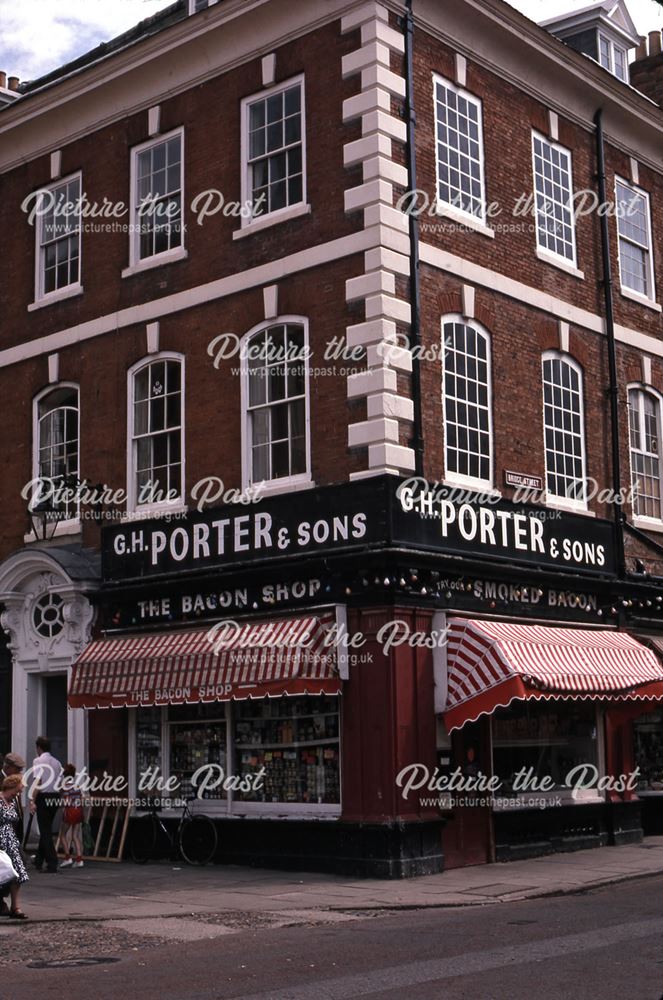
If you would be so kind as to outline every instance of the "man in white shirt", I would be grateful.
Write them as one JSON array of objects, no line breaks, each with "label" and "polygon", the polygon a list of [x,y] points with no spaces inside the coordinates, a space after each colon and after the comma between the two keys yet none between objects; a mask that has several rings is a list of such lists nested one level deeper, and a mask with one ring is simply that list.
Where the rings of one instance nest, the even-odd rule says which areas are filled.
[{"label": "man in white shirt", "polygon": [[60,792],[54,790],[62,771],[62,765],[50,752],[50,741],[45,737],[40,736],[36,741],[37,756],[33,762],[34,783],[30,803],[30,812],[37,815],[40,837],[34,864],[37,871],[42,871],[42,864],[46,862],[46,873],[57,873],[58,868],[57,856],[53,841],[52,826],[60,801]]}]

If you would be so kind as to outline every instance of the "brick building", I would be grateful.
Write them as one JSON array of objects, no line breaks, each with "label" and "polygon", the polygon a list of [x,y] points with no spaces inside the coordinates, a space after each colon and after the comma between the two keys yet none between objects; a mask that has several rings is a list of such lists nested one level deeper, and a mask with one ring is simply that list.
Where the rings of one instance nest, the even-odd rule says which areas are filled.
[{"label": "brick building", "polygon": [[[538,26],[500,0],[390,2],[227,0],[211,5],[179,1],[134,29],[35,82],[0,79],[0,223],[10,246],[0,290],[0,394],[7,446],[2,452],[0,736],[26,756],[38,731],[49,731],[58,754],[91,771],[126,775],[133,796],[149,766],[189,787],[195,770],[210,764],[244,777],[264,768],[263,790],[215,787],[203,805],[222,830],[219,858],[397,876],[575,846],[632,840],[658,825],[657,792],[663,778],[663,669],[656,650],[663,641],[663,519],[659,446],[663,384],[660,290],[663,281],[661,33],[640,40],[624,3],[610,0]],[[498,777],[505,802],[470,797],[437,804],[437,777]],[[642,769],[638,788],[571,791],[565,776],[583,762],[609,776]],[[526,770],[553,778],[548,808],[532,808],[514,776]]]}]

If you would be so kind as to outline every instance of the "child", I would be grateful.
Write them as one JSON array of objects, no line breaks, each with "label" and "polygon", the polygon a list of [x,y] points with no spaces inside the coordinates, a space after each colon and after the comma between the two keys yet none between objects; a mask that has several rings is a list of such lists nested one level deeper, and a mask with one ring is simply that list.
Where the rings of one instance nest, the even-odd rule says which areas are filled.
[{"label": "child", "polygon": [[[72,867],[81,869],[84,865],[82,859],[82,826],[83,818],[82,797],[80,789],[76,788],[74,782],[76,774],[75,764],[68,763],[63,770],[64,781],[62,799],[64,808],[61,838],[66,850],[65,860],[60,863],[60,868]],[[75,858],[73,861],[71,854],[72,844],[75,854]]]}]

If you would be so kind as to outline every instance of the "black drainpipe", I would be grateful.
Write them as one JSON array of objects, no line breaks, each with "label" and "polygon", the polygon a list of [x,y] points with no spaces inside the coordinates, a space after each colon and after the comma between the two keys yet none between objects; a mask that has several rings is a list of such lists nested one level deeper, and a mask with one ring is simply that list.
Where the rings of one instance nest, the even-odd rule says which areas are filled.
[{"label": "black drainpipe", "polygon": [[[418,216],[415,210],[417,199],[413,194],[410,199],[405,199],[409,205],[410,268],[410,297],[411,315],[410,346],[416,350],[412,362],[413,444],[415,455],[415,471],[417,476],[424,476],[424,451],[421,394],[421,362],[417,348],[421,344],[420,311],[419,230]],[[416,148],[416,115],[414,103],[414,33],[413,0],[407,0],[404,23],[405,35],[406,105],[407,133],[407,161],[409,190],[414,193],[417,189]]]},{"label": "black drainpipe", "polygon": [[[612,487],[615,498],[619,497],[622,486],[619,425],[619,396],[616,357],[612,272],[608,218],[607,211],[601,211],[600,216],[606,330],[609,366],[609,388],[611,423],[612,479]],[[603,111],[599,108],[594,117],[596,132],[597,172],[599,206],[607,205],[604,138],[603,127]],[[613,501],[615,548],[618,578],[625,578],[625,560],[622,504]]]}]

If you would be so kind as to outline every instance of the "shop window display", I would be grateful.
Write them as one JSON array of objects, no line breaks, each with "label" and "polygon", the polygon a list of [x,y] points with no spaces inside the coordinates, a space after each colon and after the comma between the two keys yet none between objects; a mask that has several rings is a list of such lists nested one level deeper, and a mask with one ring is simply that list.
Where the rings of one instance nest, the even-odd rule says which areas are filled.
[{"label": "shop window display", "polygon": [[138,781],[149,769],[153,773],[162,773],[162,712],[160,708],[151,707],[138,709],[136,715],[136,773]]},{"label": "shop window display", "polygon": [[[240,701],[137,709],[135,717],[136,778],[149,769],[167,778],[178,777],[180,784],[171,794],[189,797],[193,795],[192,775],[204,765],[218,765],[208,787],[203,793],[205,800],[223,800],[231,812],[234,801],[241,812],[240,803],[327,805],[340,805],[340,754],[339,701],[338,697],[305,695]],[[223,781],[215,782],[220,767],[224,777],[254,775],[265,768],[259,788],[249,791],[223,789]]]},{"label": "shop window display", "polygon": [[[217,703],[208,705],[171,706],[168,717],[169,729],[170,777],[177,776],[180,782],[178,793],[187,798],[192,797],[196,791],[192,784],[192,776],[202,767],[210,764],[219,765],[227,775],[227,735],[224,703]],[[226,793],[220,783],[217,788],[210,788],[203,792],[203,798],[226,799]]]},{"label": "shop window display", "polygon": [[597,740],[596,709],[593,704],[580,702],[544,703],[537,704],[527,702],[513,704],[508,708],[496,710],[492,720],[493,768],[502,781],[504,791],[509,789],[516,774],[523,768],[532,770],[532,775],[552,777],[556,788],[564,788],[566,775],[578,764],[597,764]]},{"label": "shop window display", "polygon": [[339,776],[339,719],[337,698],[304,696],[269,699],[236,703],[234,707],[235,733],[235,752],[238,772],[244,774],[265,767],[265,777],[262,789],[246,793],[238,793],[237,797],[247,801],[294,803],[338,803],[340,799]]},{"label": "shop window display", "polygon": [[636,719],[633,724],[635,764],[639,771],[639,788],[663,791],[663,714],[659,712],[651,712]]}]

